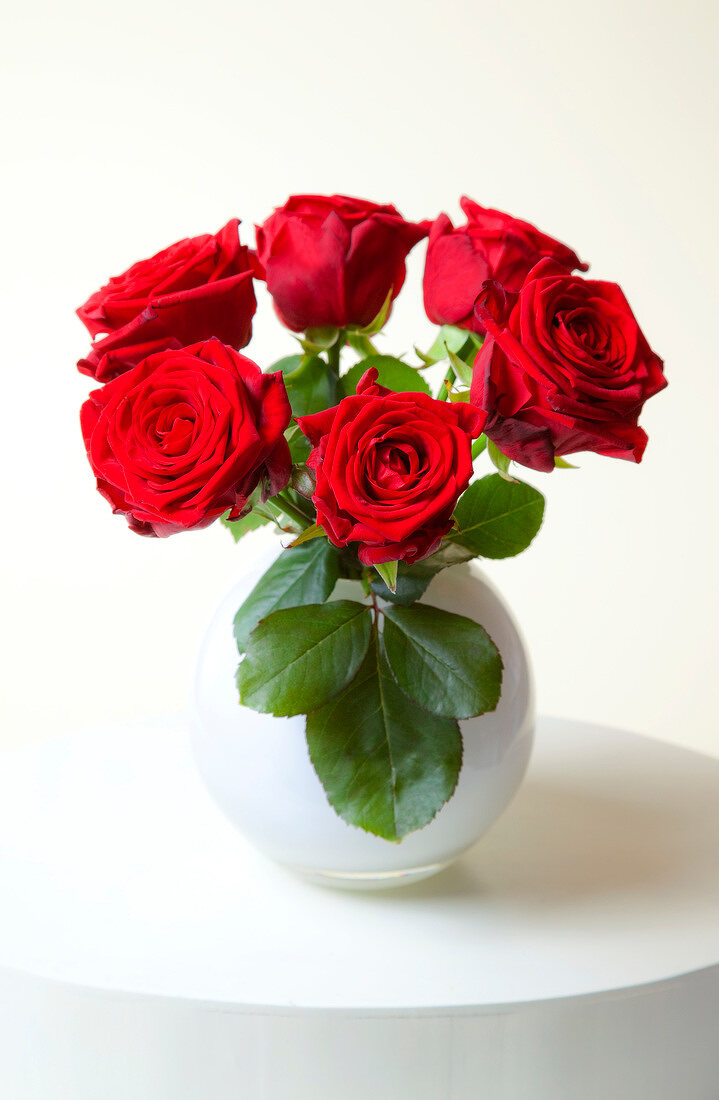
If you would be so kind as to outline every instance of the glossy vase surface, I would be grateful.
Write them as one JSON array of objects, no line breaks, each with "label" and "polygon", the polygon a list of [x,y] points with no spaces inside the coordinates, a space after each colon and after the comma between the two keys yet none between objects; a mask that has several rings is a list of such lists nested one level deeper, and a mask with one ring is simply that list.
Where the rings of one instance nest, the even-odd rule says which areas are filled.
[{"label": "glossy vase surface", "polygon": [[[273,559],[267,555],[231,589],[216,611],[203,642],[197,664],[192,711],[193,747],[199,772],[217,805],[254,846],[276,861],[308,877],[336,886],[368,888],[403,884],[436,873],[476,842],[510,803],[525,774],[533,742],[535,718],[533,679],[525,642],[503,597],[476,564],[454,566],[436,575],[421,601],[474,619],[485,627],[501,652],[504,668],[501,698],[495,711],[460,723],[464,747],[462,768],[455,792],[431,823],[394,844],[345,823],[330,805],[310,761],[304,733],[304,716],[277,718],[239,705],[235,677],[239,660],[232,629],[235,612]],[[359,582],[340,580],[331,598],[364,599]]]}]

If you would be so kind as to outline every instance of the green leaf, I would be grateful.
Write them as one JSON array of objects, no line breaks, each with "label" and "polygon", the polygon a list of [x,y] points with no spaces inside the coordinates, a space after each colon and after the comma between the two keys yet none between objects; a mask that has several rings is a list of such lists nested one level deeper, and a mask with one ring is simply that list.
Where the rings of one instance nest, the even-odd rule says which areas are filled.
[{"label": "green leaf", "polygon": [[309,541],[326,535],[322,527],[315,523],[301,532],[301,534],[291,542],[288,548],[293,548],[301,545]]},{"label": "green leaf", "polygon": [[253,530],[256,530],[270,522],[268,518],[252,511],[246,515],[237,520],[230,520],[225,516],[221,517],[221,522],[231,533],[237,543],[244,535]]},{"label": "green leaf", "polygon": [[[221,522],[232,534],[236,543],[246,534],[267,524],[270,520],[253,509],[243,516],[236,520],[229,520],[226,515],[221,517]],[[259,499],[259,493],[256,498]]]},{"label": "green leaf", "polygon": [[293,414],[297,416],[304,416],[334,406],[339,398],[337,377],[324,360],[316,356],[304,356],[297,368],[285,374],[284,379]]},{"label": "green leaf", "polygon": [[368,357],[354,364],[341,380],[345,395],[349,396],[355,393],[357,385],[365,371],[374,366],[378,371],[378,382],[389,389],[398,392],[405,392],[409,391],[429,393],[430,389],[416,368],[392,356],[377,355]]},{"label": "green leaf", "polygon": [[416,369],[424,370],[434,365],[437,361],[428,354],[423,352],[414,344],[414,352],[421,361],[421,365]]},{"label": "green leaf", "polygon": [[487,448],[490,459],[500,475],[506,480],[513,480],[508,477],[508,472],[511,461],[497,446],[490,438],[488,442]]},{"label": "green leaf", "polygon": [[384,614],[384,645],[389,665],[401,689],[424,708],[435,714],[460,719],[474,717],[495,709],[500,697],[502,677],[502,659],[494,643],[482,626],[467,617],[447,612],[427,604],[409,607],[386,607]]},{"label": "green leaf", "polygon": [[380,598],[386,601],[406,606],[419,599],[424,593],[430,582],[439,568],[426,567],[424,561],[410,566],[403,562],[399,562],[395,591],[390,590],[381,578],[375,578],[370,583],[372,591]]},{"label": "green leaf", "polygon": [[377,564],[374,567],[387,588],[393,594],[396,590],[397,584],[398,562],[394,561]]},{"label": "green leaf", "polygon": [[388,602],[407,607],[420,599],[436,574],[445,568],[472,560],[476,555],[470,550],[456,542],[445,539],[437,551],[420,562],[410,566],[399,561],[396,592],[392,592],[380,577],[375,577],[370,583],[371,590],[380,598]]},{"label": "green leaf", "polygon": [[309,542],[298,548],[285,550],[269,568],[239,608],[234,620],[234,634],[240,654],[245,651],[249,635],[260,619],[279,609],[306,604],[322,603],[330,596],[339,576],[339,558],[333,547],[325,540],[317,539]]},{"label": "green leaf", "polygon": [[434,573],[451,566],[464,563],[474,558],[476,554],[466,547],[455,541],[456,533],[449,533],[436,552],[422,561],[421,566],[426,569],[432,569]]},{"label": "green leaf", "polygon": [[261,712],[284,716],[305,713],[323,706],[355,676],[367,651],[372,624],[371,608],[354,601],[340,600],[322,604],[311,604],[278,610],[259,622],[250,635],[245,658],[238,667],[237,680],[241,703]]},{"label": "green leaf", "polygon": [[362,358],[379,354],[376,348],[368,337],[358,332],[349,331],[347,334],[347,342]]},{"label": "green leaf", "polygon": [[282,358],[267,367],[264,373],[274,373],[281,371],[283,375],[291,373],[298,369],[305,356],[301,355],[290,355]]},{"label": "green leaf", "polygon": [[457,377],[465,386],[470,386],[472,381],[473,371],[472,367],[451,350],[447,349],[450,362],[454,369]]},{"label": "green leaf", "polygon": [[554,462],[555,468],[577,469],[578,467],[568,462],[559,456],[555,456]]},{"label": "green leaf", "polygon": [[440,330],[434,342],[426,354],[426,357],[436,362],[447,358],[449,350],[456,353],[462,349],[470,335],[468,331],[451,325],[443,325]]},{"label": "green leaf", "polygon": [[294,424],[286,430],[285,435],[289,445],[292,463],[296,465],[304,465],[310,453],[311,447],[309,441],[301,431],[298,425]]},{"label": "green leaf", "polygon": [[356,678],[331,703],[307,715],[306,732],[311,761],[332,806],[343,820],[393,842],[429,823],[455,790],[462,762],[462,741],[457,721],[432,715],[415,704],[398,687],[390,671],[376,632]]},{"label": "green leaf", "polygon": [[397,586],[396,591],[392,592],[379,577],[372,580],[370,586],[377,596],[386,601],[408,607],[423,595],[434,576],[443,569],[472,560],[477,555],[459,543],[446,538],[434,554],[413,565],[402,562],[398,563]]},{"label": "green leaf", "polygon": [[457,542],[477,556],[489,558],[502,558],[516,555],[528,547],[540,528],[544,512],[544,496],[530,485],[514,480],[508,481],[498,474],[491,474],[472,484],[461,497],[455,512],[455,521],[459,529],[447,536],[447,542]]}]

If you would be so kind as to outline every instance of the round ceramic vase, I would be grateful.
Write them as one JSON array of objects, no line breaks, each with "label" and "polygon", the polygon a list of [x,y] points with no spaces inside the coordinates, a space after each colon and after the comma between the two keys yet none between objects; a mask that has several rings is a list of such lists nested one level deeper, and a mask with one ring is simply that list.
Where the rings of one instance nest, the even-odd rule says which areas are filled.
[{"label": "round ceramic vase", "polygon": [[[405,884],[432,875],[457,858],[480,838],[509,804],[525,774],[533,743],[535,716],[533,680],[526,646],[506,602],[475,563],[445,569],[432,580],[421,601],[474,619],[486,629],[501,652],[504,668],[500,701],[495,711],[460,723],[464,746],[462,767],[455,793],[430,823],[394,844],[344,822],[331,806],[310,761],[304,731],[304,715],[280,719],[239,705],[235,677],[239,659],[232,630],[235,613],[275,556],[267,555],[231,589],[216,611],[203,642],[197,666],[192,711],[193,750],[200,773],[217,806],[257,849],[294,871],[329,885],[352,888],[375,888]],[[365,599],[360,583],[340,579],[330,599]]]}]

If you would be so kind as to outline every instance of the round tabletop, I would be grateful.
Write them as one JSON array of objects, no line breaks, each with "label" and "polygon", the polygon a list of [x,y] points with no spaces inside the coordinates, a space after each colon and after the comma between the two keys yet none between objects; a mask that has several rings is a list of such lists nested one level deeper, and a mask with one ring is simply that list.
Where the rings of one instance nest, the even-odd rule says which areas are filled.
[{"label": "round tabletop", "polygon": [[[194,769],[185,722],[179,717],[131,724],[69,737],[5,755],[0,780],[0,999],[12,1024],[22,1003],[48,1006],[47,995],[81,997],[81,1020],[97,1019],[97,1003],[129,997],[136,1013],[143,997],[161,1014],[190,1007],[217,1017],[230,1010],[245,1017],[350,1016],[357,1019],[503,1017],[545,1005],[617,1003],[633,993],[662,995],[671,1019],[685,1018],[687,995],[704,1011],[719,1002],[719,761],[629,733],[565,720],[542,719],[528,776],[514,803],[484,839],[447,871],[422,883],[378,893],[347,893],[308,883],[257,854],[214,807]],[[271,1082],[265,1067],[251,1096],[306,1096]],[[175,1085],[170,1091],[103,1092],[103,1097],[190,1096]],[[521,1097],[566,1095],[541,1090],[537,1068],[528,1067],[534,1089]],[[44,1092],[45,1097],[85,1096],[79,1077],[74,1092]],[[664,1097],[665,1067],[653,1095]],[[488,1097],[520,1096],[508,1086]],[[719,1076],[714,1045],[706,1054]],[[462,1090],[425,1095],[465,1097]],[[406,1094],[424,1097],[424,1083]],[[42,1095],[20,1090],[17,1097]]]}]

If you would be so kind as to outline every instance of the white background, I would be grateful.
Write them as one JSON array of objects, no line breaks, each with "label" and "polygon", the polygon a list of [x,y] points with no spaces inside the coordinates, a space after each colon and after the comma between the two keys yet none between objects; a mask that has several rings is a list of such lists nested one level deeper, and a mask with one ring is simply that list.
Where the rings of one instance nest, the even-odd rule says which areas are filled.
[{"label": "white background", "polygon": [[[474,0],[371,0],[351,5],[310,0],[94,3],[44,1],[15,6],[3,19],[1,108],[5,111],[1,285],[3,394],[0,469],[4,553],[2,615],[3,720],[0,744],[5,747],[126,716],[183,708],[199,636],[213,607],[238,572],[242,555],[221,527],[165,540],[136,538],[95,492],[78,430],[78,407],[92,385],[73,366],[89,340],[72,310],[107,278],[180,237],[218,229],[231,215],[243,218],[243,238],[293,191],[343,192],[395,203],[407,217],[457,216],[460,193],[527,219],[573,246],[597,276],[620,281],[655,350],[665,358],[670,387],[647,405],[643,421],[651,440],[642,465],[583,456],[580,470],[527,477],[548,494],[546,526],[527,555],[489,566],[522,623],[534,656],[542,711],[611,723],[719,754],[717,726],[716,427],[719,393],[716,347],[716,60],[718,7],[716,3],[556,0],[505,5]],[[433,338],[420,301],[423,244],[416,249],[384,346],[395,353]],[[251,354],[262,366],[293,349],[261,290]]]}]

